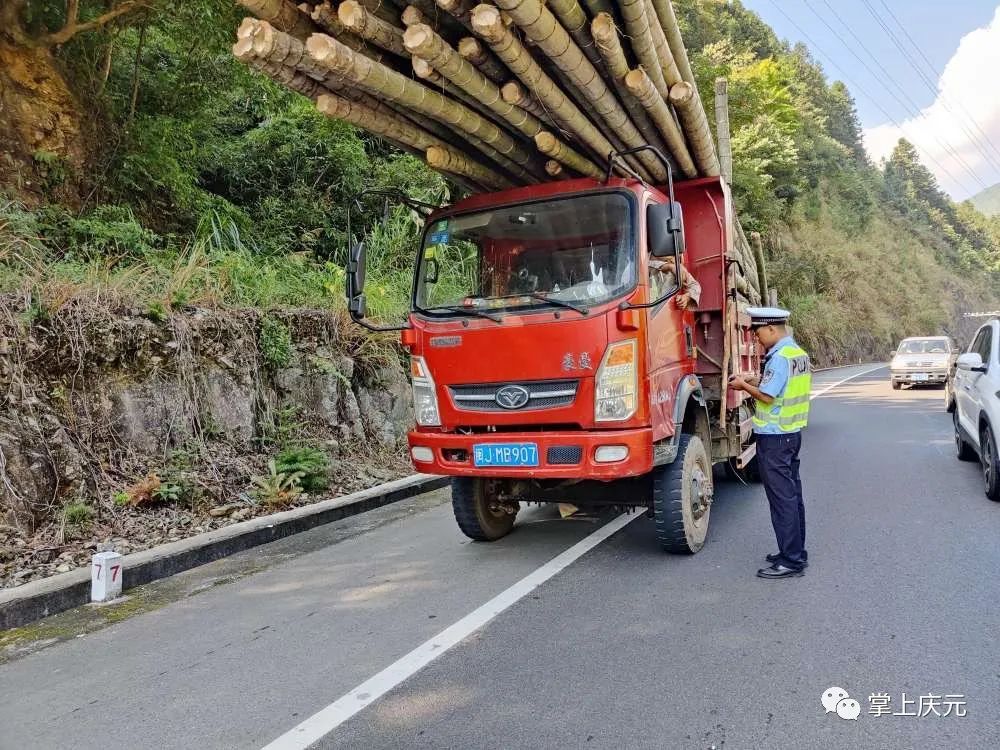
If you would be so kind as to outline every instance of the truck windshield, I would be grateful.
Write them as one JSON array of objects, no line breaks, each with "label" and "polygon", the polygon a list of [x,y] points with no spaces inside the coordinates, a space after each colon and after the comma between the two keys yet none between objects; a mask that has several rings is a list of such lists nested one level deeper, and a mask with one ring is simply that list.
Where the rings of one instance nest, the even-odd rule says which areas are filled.
[{"label": "truck windshield", "polygon": [[636,280],[632,218],[629,198],[619,193],[601,193],[508,206],[436,219],[427,229],[422,246],[415,302],[418,309],[445,314],[457,314],[556,305],[581,309],[613,299],[631,288]]}]

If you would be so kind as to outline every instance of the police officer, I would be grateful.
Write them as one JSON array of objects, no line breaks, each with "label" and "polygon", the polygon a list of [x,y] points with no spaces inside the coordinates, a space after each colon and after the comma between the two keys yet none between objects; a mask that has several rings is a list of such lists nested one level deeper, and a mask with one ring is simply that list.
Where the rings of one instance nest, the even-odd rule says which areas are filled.
[{"label": "police officer", "polygon": [[811,384],[811,369],[808,355],[794,340],[786,326],[790,313],[780,308],[763,307],[747,309],[751,319],[751,328],[766,351],[762,376],[758,378],[732,377],[730,387],[748,392],[755,400],[753,427],[756,437],[758,467],[769,503],[772,522],[779,550],[777,554],[766,555],[771,566],[758,570],[757,576],[764,578],[781,578],[801,576],[808,564],[808,556],[805,546],[805,517],[799,466],[801,430],[807,425]]}]

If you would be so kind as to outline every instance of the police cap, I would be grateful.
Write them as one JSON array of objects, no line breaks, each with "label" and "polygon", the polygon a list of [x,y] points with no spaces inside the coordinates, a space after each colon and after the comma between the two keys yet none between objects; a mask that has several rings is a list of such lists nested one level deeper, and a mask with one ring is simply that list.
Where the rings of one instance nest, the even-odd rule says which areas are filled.
[{"label": "police cap", "polygon": [[748,307],[746,310],[751,319],[751,327],[753,328],[771,325],[786,325],[790,316],[790,312],[781,308],[773,307]]}]

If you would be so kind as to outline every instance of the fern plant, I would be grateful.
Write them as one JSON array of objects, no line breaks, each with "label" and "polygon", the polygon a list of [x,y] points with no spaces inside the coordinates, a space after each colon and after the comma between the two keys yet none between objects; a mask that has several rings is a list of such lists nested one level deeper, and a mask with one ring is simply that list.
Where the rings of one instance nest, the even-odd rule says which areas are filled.
[{"label": "fern plant", "polygon": [[268,473],[261,476],[256,476],[251,479],[254,488],[251,493],[258,502],[270,508],[285,508],[292,504],[297,497],[302,493],[301,481],[303,476],[302,472],[283,473],[279,471],[273,458],[268,461]]}]

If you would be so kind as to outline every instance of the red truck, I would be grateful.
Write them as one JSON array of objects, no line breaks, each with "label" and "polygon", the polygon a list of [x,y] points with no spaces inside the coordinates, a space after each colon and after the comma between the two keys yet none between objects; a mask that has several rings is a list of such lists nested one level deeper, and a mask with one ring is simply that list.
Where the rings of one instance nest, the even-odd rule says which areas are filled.
[{"label": "red truck", "polygon": [[[751,473],[754,449],[746,394],[726,388],[729,374],[758,371],[759,355],[746,312],[744,273],[730,191],[721,177],[698,178],[657,187],[632,178],[612,176],[574,179],[476,195],[429,213],[415,267],[411,312],[400,338],[410,357],[416,425],[408,437],[412,461],[419,472],[451,476],[454,513],[461,530],[473,540],[496,540],[510,532],[523,502],[568,502],[580,507],[647,508],[654,519],[658,541],[667,552],[695,553],[704,545],[713,498],[713,464],[725,462],[730,473]],[[703,288],[697,309],[681,310],[674,300],[678,290],[674,275],[650,269],[650,260],[667,256],[681,262]],[[353,246],[347,269],[347,293],[351,317],[372,330],[395,330],[365,322],[363,242]]]}]

